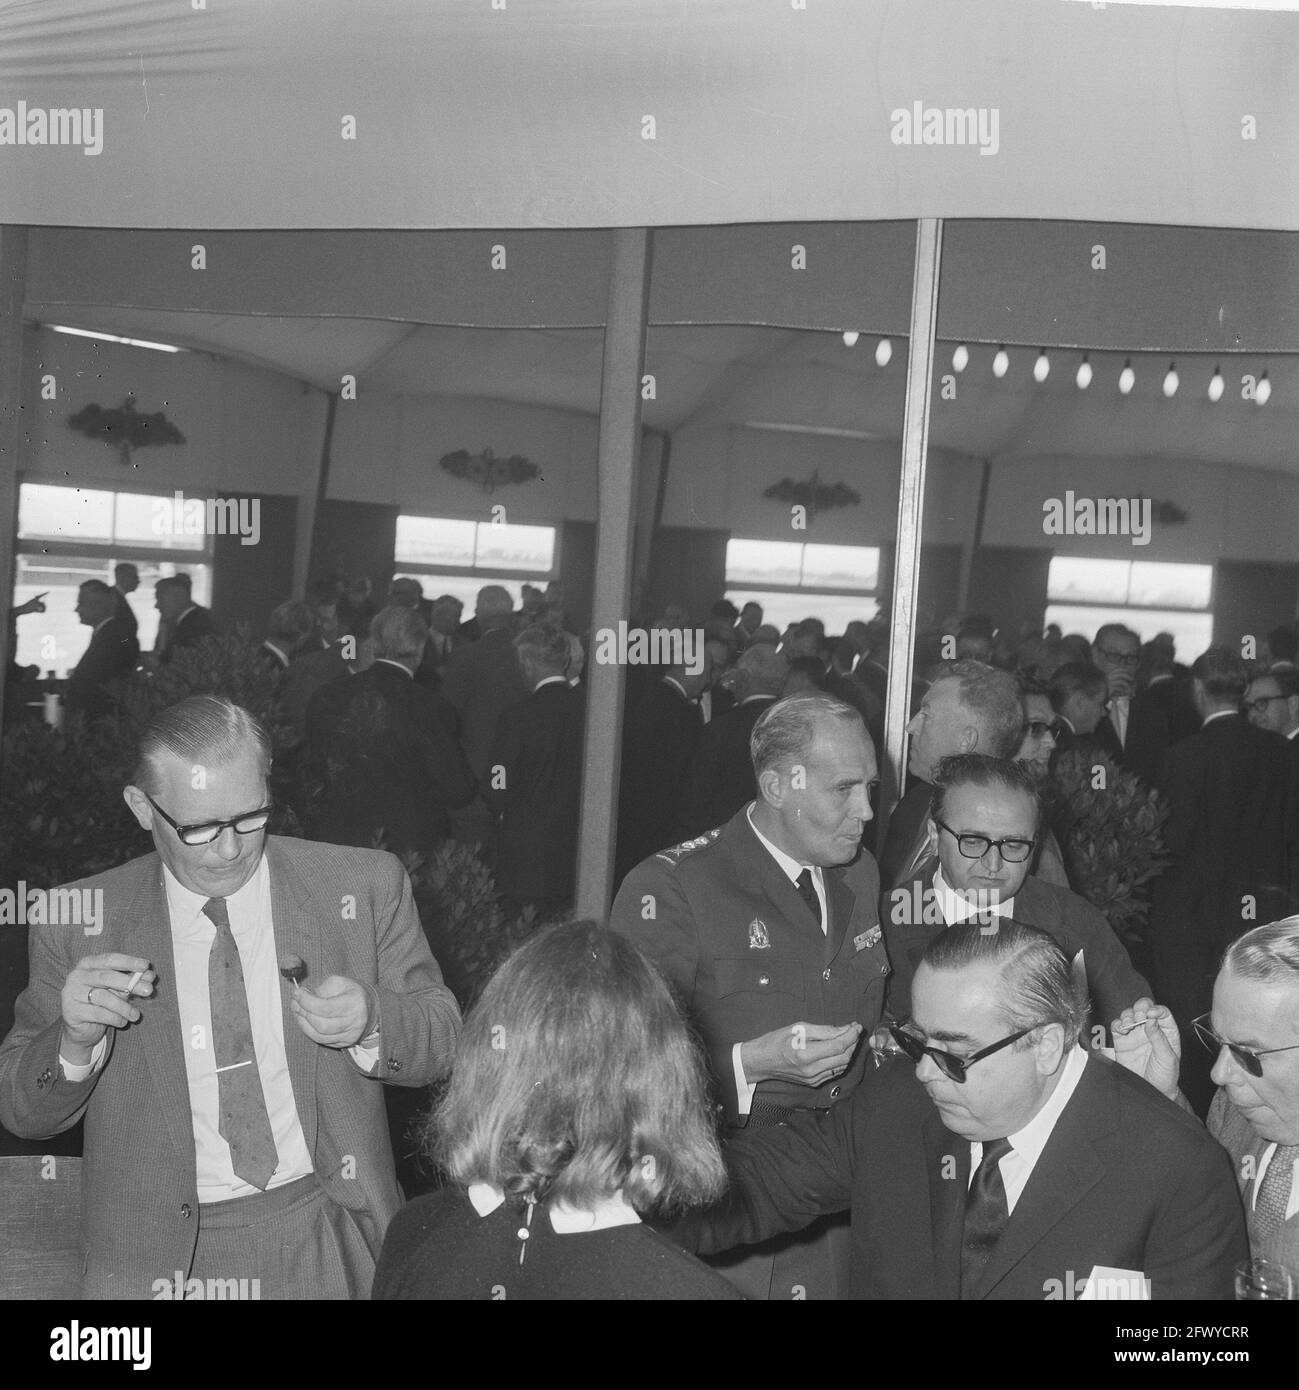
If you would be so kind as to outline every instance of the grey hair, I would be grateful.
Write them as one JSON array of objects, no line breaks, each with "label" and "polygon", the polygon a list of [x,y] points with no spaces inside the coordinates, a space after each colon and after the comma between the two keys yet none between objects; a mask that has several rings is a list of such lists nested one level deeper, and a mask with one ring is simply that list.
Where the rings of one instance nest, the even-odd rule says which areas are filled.
[{"label": "grey hair", "polygon": [[570,646],[567,634],[560,629],[551,627],[542,623],[534,623],[518,634],[512,641],[519,661],[532,667],[556,674],[564,674],[570,658]]},{"label": "grey hair", "polygon": [[421,658],[428,638],[428,627],[417,608],[393,604],[381,609],[371,622],[370,633],[375,657],[396,661],[418,662]]},{"label": "grey hair", "polygon": [[774,648],[763,643],[754,643],[742,654],[737,663],[737,670],[744,672],[746,679],[746,693],[779,695],[788,671],[788,662],[786,657]]},{"label": "grey hair", "polygon": [[961,705],[975,720],[980,738],[976,751],[1000,758],[1012,758],[1022,740],[1025,722],[1024,704],[1014,677],[1008,672],[971,660],[959,660],[941,665],[932,683],[950,679],[959,681],[958,699]]},{"label": "grey hair", "polygon": [[272,612],[268,621],[268,636],[295,645],[307,637],[316,626],[316,618],[309,605],[299,600],[291,600],[277,606]]},{"label": "grey hair", "polygon": [[[1009,1032],[1057,1023],[1064,1029],[1067,1047],[1076,1041],[1089,1015],[1089,1001],[1081,982],[1075,982],[1069,960],[1059,946],[1046,932],[997,917],[988,925],[957,925],[941,931],[926,947],[921,962],[935,970],[956,970],[985,961],[1001,966],[1001,1007]],[[1031,1033],[1016,1046],[1021,1049],[1034,1045]]]},{"label": "grey hair", "polygon": [[227,765],[246,751],[256,750],[263,775],[269,774],[272,752],[269,734],[260,721],[248,711],[225,698],[213,695],[198,695],[186,699],[163,710],[155,716],[141,737],[132,781],[134,785],[149,793],[157,789],[158,765],[163,755],[169,753],[191,764]]},{"label": "grey hair", "polygon": [[818,728],[832,720],[856,724],[865,734],[865,727],[860,714],[853,706],[823,693],[809,692],[789,696],[770,705],[756,721],[750,737],[750,751],[755,777],[770,769],[808,760]]},{"label": "grey hair", "polygon": [[1222,966],[1242,978],[1274,984],[1299,984],[1299,914],[1252,928],[1229,945],[1222,958]]}]

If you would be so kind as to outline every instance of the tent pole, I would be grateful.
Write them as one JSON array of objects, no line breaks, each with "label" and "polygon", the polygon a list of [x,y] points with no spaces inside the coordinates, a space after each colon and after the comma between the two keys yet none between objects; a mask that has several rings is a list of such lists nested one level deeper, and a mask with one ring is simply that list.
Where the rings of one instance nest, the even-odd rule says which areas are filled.
[{"label": "tent pole", "polygon": [[[598,447],[596,549],[591,631],[593,648],[601,628],[616,632],[629,607],[640,439],[641,398],[651,261],[651,236],[645,228],[614,229],[604,342]],[[617,818],[625,670],[621,664],[596,662],[593,649],[587,659],[587,701],[577,873],[577,914],[603,921],[610,906]]]},{"label": "tent pole", "polygon": [[[25,292],[28,245],[27,226],[0,225],[0,527],[8,542],[16,538],[19,445],[22,434],[21,397],[23,330],[22,315]],[[8,616],[13,603],[14,551],[8,544],[0,552],[7,557],[0,565],[0,673],[6,672],[15,652],[10,650],[11,631]],[[0,720],[3,716],[4,680],[0,675]]]},{"label": "tent pole", "polygon": [[904,759],[905,727],[909,719],[925,483],[942,239],[942,219],[925,218],[917,221],[901,473],[892,600],[890,649],[885,732],[886,756],[880,769],[883,783],[877,845],[883,847],[892,810],[901,794],[905,776]]}]

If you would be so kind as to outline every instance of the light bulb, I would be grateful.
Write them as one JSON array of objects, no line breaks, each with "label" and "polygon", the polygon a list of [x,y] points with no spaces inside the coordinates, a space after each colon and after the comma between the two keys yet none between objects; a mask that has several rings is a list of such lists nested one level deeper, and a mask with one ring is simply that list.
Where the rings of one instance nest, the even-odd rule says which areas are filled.
[{"label": "light bulb", "polygon": [[1135,384],[1135,374],[1128,358],[1119,376],[1119,391],[1124,395],[1130,394]]},{"label": "light bulb", "polygon": [[1007,374],[1009,363],[1009,358],[1004,346],[999,348],[994,358],[993,365],[993,372],[995,377],[1002,378]]},{"label": "light bulb", "polygon": [[1177,392],[1179,384],[1179,378],[1175,368],[1175,364],[1171,363],[1169,369],[1163,381],[1162,387],[1163,393],[1166,397],[1171,399]]},{"label": "light bulb", "polygon": [[1225,384],[1219,367],[1215,363],[1215,371],[1208,387],[1208,395],[1211,402],[1218,403],[1224,394]]},{"label": "light bulb", "polygon": [[849,330],[843,332],[842,336],[845,347],[851,348],[855,346],[858,340],[860,335],[858,331]]},{"label": "light bulb", "polygon": [[1092,381],[1093,371],[1086,354],[1083,359],[1077,371],[1076,380],[1079,390],[1086,390]]},{"label": "light bulb", "polygon": [[882,368],[886,366],[891,359],[892,353],[891,341],[887,338],[881,338],[876,348],[875,357],[878,366]]},{"label": "light bulb", "polygon": [[969,361],[969,351],[967,345],[961,344],[956,347],[953,353],[952,360],[952,365],[954,370],[959,373],[964,371]]},{"label": "light bulb", "polygon": [[1272,388],[1268,376],[1266,369],[1257,384],[1255,394],[1255,398],[1258,405],[1265,405],[1270,398]]},{"label": "light bulb", "polygon": [[1039,355],[1034,364],[1033,373],[1035,379],[1039,384],[1046,380],[1050,370],[1050,361],[1044,349],[1040,349]]}]

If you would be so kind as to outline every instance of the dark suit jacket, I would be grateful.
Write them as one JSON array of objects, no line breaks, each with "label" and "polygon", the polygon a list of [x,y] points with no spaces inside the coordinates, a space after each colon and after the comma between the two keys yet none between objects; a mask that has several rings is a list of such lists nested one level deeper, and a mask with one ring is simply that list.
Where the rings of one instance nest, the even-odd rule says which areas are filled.
[{"label": "dark suit jacket", "polygon": [[1174,947],[1179,964],[1190,967],[1193,953],[1201,965],[1214,963],[1222,948],[1250,925],[1242,915],[1242,897],[1254,896],[1258,923],[1273,920],[1285,912],[1284,889],[1288,874],[1285,835],[1290,772],[1287,749],[1280,736],[1256,728],[1236,714],[1209,720],[1198,733],[1167,750],[1158,784],[1172,811],[1164,834],[1175,863],[1154,883],[1149,931],[1153,943]]},{"label": "dark suit jacket", "polygon": [[[1013,900],[1012,921],[1041,929],[1055,940],[1072,962],[1081,952],[1092,1001],[1091,1024],[1108,1031],[1110,1023],[1138,999],[1153,994],[1149,984],[1133,967],[1129,956],[1102,913],[1082,897],[1029,875]],[[932,867],[923,876],[883,894],[881,917],[894,971],[888,994],[889,1011],[900,1022],[909,1016],[911,982],[926,945],[944,929],[943,924],[924,920],[923,907],[931,901],[933,874]],[[917,903],[922,911],[917,921]]]},{"label": "dark suit jacket", "polygon": [[698,702],[688,699],[676,685],[661,679],[645,696],[625,724],[623,742],[616,875],[619,880],[640,860],[672,843],[697,747],[704,727]]},{"label": "dark suit jacket", "polygon": [[463,806],[473,798],[477,787],[454,736],[452,714],[440,697],[416,685],[407,673],[383,661],[365,671],[321,687],[311,698],[306,715],[307,747],[302,776],[306,822],[311,836],[331,843],[370,847],[382,827],[387,847],[397,853],[413,850],[429,853],[449,835],[448,809]]},{"label": "dark suit jacket", "polygon": [[930,809],[934,787],[927,782],[915,780],[893,810],[880,860],[881,881],[886,890],[892,888],[906,869],[917,842],[923,833]]},{"label": "dark suit jacket", "polygon": [[342,653],[346,638],[341,638],[320,650],[309,652],[292,661],[283,678],[281,695],[287,715],[298,738],[304,738],[306,729],[306,709],[313,694],[322,686],[350,675],[350,668]]},{"label": "dark suit jacket", "polygon": [[138,637],[138,622],[126,596],[114,587],[115,609],[115,615],[129,632],[132,637]]},{"label": "dark suit jacket", "polygon": [[[1207,1124],[1209,1131],[1226,1150],[1230,1157],[1244,1204],[1248,1213],[1261,1160],[1270,1143],[1258,1135],[1246,1117],[1232,1102],[1224,1089],[1219,1088],[1215,1094],[1208,1113]],[[1253,1248],[1250,1252],[1257,1258],[1268,1259],[1286,1266],[1295,1277],[1299,1277],[1299,1212],[1284,1222],[1263,1248]]]},{"label": "dark suit jacket", "polygon": [[1299,911],[1299,734],[1287,739],[1290,781],[1287,796],[1286,844],[1288,865],[1286,916]]},{"label": "dark suit jacket", "polygon": [[442,694],[457,712],[461,743],[473,774],[485,785],[489,751],[499,718],[506,708],[524,699],[528,694],[515,657],[512,625],[491,629],[476,641],[468,642],[453,652],[442,669]]},{"label": "dark suit jacket", "polygon": [[[734,1045],[796,1022],[842,1026],[858,1020],[869,1035],[881,1018],[889,962],[878,923],[878,873],[873,859],[864,852],[852,865],[824,870],[829,917],[828,934],[821,933],[800,895],[749,825],[746,806],[724,826],[644,861],[625,878],[611,910],[610,928],[634,942],[668,976],[685,1011],[702,1036],[728,1122],[740,1122],[731,1053]],[[861,1078],[868,1050],[863,1042],[847,1074],[818,1088],[774,1080],[760,1081],[754,1101],[791,1106],[827,1106],[851,1092]]]},{"label": "dark suit jacket", "polygon": [[112,701],[104,687],[110,681],[125,678],[134,669],[139,659],[139,647],[136,638],[113,616],[94,631],[89,646],[69,677],[65,697],[69,713],[80,712],[89,719],[111,711]]},{"label": "dark suit jacket", "polygon": [[[164,882],[159,855],[152,853],[71,888],[103,891],[102,931],[94,939],[61,926],[30,928],[30,982],[16,1005],[14,1028],[0,1046],[0,1123],[17,1135],[35,1139],[61,1133],[85,1116],[82,1204],[83,1294],[95,1297],[148,1298],[153,1280],[189,1270],[201,1219],[189,1095]],[[421,931],[407,876],[391,856],[269,836],[267,847],[277,957],[293,951],[322,979],[334,973],[377,988],[380,1004],[381,1048],[377,1078],[365,1076],[347,1052],[316,1045],[302,1032],[289,1010],[293,986],[282,981],[283,1033],[294,1101],[317,1176],[331,1198],[351,1211],[376,1259],[388,1223],[401,1204],[379,1081],[404,1086],[427,1085],[444,1071],[460,1027],[458,1010]],[[80,956],[117,951],[147,958],[159,976],[154,997],[143,1003],[141,1023],[109,1033],[110,1047],[104,1066],[81,1083],[67,1081],[58,1062],[62,984]],[[341,920],[339,903],[351,900],[356,917]]]},{"label": "dark suit jacket", "polygon": [[205,638],[218,633],[209,610],[197,605],[183,615],[172,630],[168,642],[159,653],[159,664],[168,664],[177,649],[196,646]]},{"label": "dark suit jacket", "polygon": [[585,702],[581,693],[562,680],[541,687],[502,713],[489,751],[483,795],[490,809],[499,816],[497,847],[496,882],[501,892],[521,902],[571,898],[573,892],[581,786]]},{"label": "dark suit jacket", "polygon": [[[1197,1121],[1126,1069],[1093,1055],[1060,1117],[971,1296],[977,1300],[1067,1299],[1096,1266],[1139,1271],[1150,1280],[1153,1299],[1232,1299],[1234,1264],[1247,1254],[1243,1218],[1229,1160]],[[946,1128],[909,1062],[893,1060],[871,1073],[846,1105],[736,1136],[727,1148],[733,1186],[724,1202],[672,1229],[687,1247],[707,1254],[801,1228],[822,1214],[851,1208],[853,1298],[953,1300],[960,1297],[960,1261],[971,1144]]]},{"label": "dark suit jacket", "polygon": [[757,790],[749,748],[749,738],[758,719],[773,702],[773,698],[751,698],[723,714],[716,716],[705,726],[700,736],[679,823],[679,832],[686,836],[696,836],[727,821],[757,796]]},{"label": "dark suit jacket", "polygon": [[1133,696],[1130,702],[1125,744],[1120,745],[1116,729],[1109,714],[1103,716],[1095,732],[1095,740],[1115,761],[1151,786],[1156,782],[1164,754],[1170,747],[1196,732],[1200,726],[1200,717],[1181,686],[1172,678],[1158,681]]}]

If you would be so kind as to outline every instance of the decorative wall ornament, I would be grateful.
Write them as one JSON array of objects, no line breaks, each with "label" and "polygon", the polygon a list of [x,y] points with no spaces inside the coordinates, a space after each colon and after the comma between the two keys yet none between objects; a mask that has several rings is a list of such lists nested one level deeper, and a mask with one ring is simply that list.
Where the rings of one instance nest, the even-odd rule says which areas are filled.
[{"label": "decorative wall ornament", "polygon": [[484,448],[480,454],[470,455],[465,449],[444,454],[439,461],[440,467],[453,476],[467,479],[479,483],[485,492],[491,493],[499,485],[524,483],[540,477],[540,467],[522,456],[515,455],[498,459],[490,448]]},{"label": "decorative wall ornament", "polygon": [[822,482],[815,470],[808,480],[800,481],[784,478],[764,491],[764,497],[784,503],[805,506],[809,520],[819,511],[831,510],[835,508],[859,504],[861,499],[859,494],[841,481],[831,484]]},{"label": "decorative wall ornament", "polygon": [[131,465],[131,451],[136,448],[186,443],[185,437],[176,426],[169,421],[161,411],[146,415],[136,411],[134,394],[128,394],[121,407],[104,408],[93,402],[69,417],[68,426],[92,439],[98,439],[118,450],[123,466]]}]

